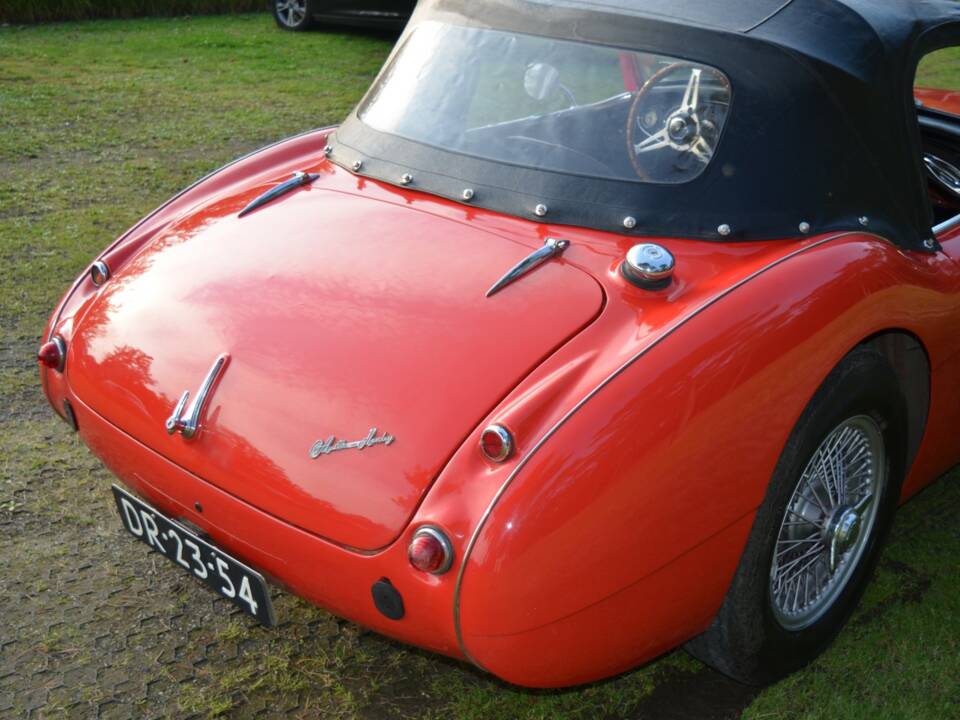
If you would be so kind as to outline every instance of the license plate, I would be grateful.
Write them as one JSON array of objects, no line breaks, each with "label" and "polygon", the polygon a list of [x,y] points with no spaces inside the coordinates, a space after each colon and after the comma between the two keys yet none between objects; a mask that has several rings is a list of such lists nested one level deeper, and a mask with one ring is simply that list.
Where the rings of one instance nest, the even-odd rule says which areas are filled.
[{"label": "license plate", "polygon": [[262,623],[271,627],[275,625],[275,619],[266,582],[261,575],[150,506],[114,484],[112,490],[123,525],[134,536],[173,562],[179,565]]}]

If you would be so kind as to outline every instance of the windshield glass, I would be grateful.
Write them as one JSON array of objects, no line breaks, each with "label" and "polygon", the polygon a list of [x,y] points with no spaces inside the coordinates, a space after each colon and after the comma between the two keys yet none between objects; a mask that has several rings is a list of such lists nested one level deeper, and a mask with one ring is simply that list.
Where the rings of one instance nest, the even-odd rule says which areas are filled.
[{"label": "windshield glass", "polygon": [[371,128],[439,148],[495,161],[592,177],[662,183],[685,183],[701,174],[715,153],[729,109],[731,94],[728,78],[717,69],[665,56],[521,34],[427,22],[413,30],[359,108],[360,119]]}]

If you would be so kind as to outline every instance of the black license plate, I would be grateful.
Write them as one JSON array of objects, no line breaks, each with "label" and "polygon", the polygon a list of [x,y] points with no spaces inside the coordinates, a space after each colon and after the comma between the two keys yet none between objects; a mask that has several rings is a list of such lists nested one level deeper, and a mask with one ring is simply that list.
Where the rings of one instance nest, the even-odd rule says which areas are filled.
[{"label": "black license plate", "polygon": [[113,484],[112,489],[123,525],[133,535],[152,548],[189,572],[267,626],[275,626],[275,619],[266,582],[261,575],[150,506]]}]

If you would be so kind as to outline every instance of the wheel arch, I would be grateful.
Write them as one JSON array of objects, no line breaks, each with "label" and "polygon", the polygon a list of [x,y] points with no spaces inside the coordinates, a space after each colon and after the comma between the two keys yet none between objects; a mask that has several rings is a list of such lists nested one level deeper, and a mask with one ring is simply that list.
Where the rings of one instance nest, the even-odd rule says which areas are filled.
[{"label": "wheel arch", "polygon": [[859,345],[874,348],[887,359],[898,378],[907,409],[907,419],[908,435],[906,443],[905,469],[908,473],[918,454],[926,430],[930,407],[931,391],[931,363],[927,347],[917,335],[905,329],[893,328],[878,332],[863,340]]}]

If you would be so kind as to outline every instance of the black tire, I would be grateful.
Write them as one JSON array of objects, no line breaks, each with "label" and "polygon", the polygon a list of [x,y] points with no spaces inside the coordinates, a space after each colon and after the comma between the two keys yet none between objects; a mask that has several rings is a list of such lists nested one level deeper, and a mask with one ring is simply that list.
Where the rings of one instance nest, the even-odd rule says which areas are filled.
[{"label": "black tire", "polygon": [[308,30],[315,26],[314,16],[316,0],[270,0],[270,7],[277,26],[284,30],[298,32]]},{"label": "black tire", "polygon": [[[906,404],[895,373],[884,356],[872,348],[861,346],[850,353],[830,374],[800,417],[781,455],[732,582],[716,618],[706,632],[687,643],[688,652],[733,679],[752,685],[766,685],[806,665],[824,650],[840,631],[858,602],[872,574],[896,508],[905,471],[907,424]],[[786,629],[776,614],[771,572],[781,524],[811,458],[833,431],[850,418],[866,416],[874,421],[881,434],[886,457],[886,475],[871,525],[861,544],[859,559],[850,563],[844,584],[838,583],[833,598],[821,604],[822,615],[812,615],[810,624],[795,630]]]}]

